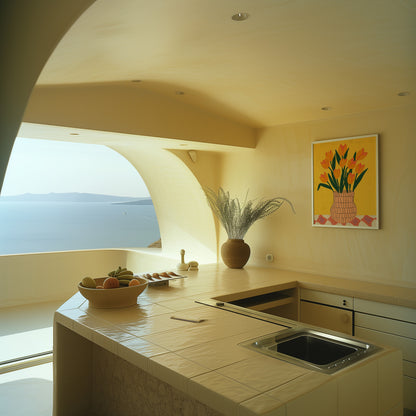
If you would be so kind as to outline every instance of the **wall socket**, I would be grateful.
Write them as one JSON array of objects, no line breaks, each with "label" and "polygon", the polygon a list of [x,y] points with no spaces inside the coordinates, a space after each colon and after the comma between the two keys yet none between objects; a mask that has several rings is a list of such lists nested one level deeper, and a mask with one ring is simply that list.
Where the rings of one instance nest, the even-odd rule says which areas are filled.
[{"label": "wall socket", "polygon": [[269,253],[270,254],[266,254],[266,261],[268,262],[272,262],[274,261],[274,257],[273,254]]}]

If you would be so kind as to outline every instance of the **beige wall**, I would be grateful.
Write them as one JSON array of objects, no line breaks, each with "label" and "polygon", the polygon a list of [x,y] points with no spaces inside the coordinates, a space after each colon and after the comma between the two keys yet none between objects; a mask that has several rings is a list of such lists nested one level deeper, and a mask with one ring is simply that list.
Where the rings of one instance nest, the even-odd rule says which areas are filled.
[{"label": "beige wall", "polygon": [[[289,198],[295,204],[296,216],[286,205],[271,216],[258,222],[249,230],[245,239],[251,245],[252,255],[248,264],[302,271],[317,274],[403,284],[416,282],[416,222],[414,214],[416,202],[414,180],[416,173],[414,158],[416,151],[416,128],[413,119],[416,108],[408,106],[324,121],[272,127],[260,131],[257,149],[228,152],[197,152],[197,163],[192,162],[185,151],[169,152],[160,148],[154,156],[159,163],[154,164],[140,146],[118,144],[113,147],[128,158],[138,169],[144,178],[154,199],[166,248],[161,252],[111,250],[7,256],[0,256],[0,268],[8,275],[0,302],[4,306],[52,300],[71,296],[80,278],[86,274],[99,275],[119,265],[126,265],[138,272],[175,266],[179,260],[178,252],[182,248],[188,251],[186,260],[215,261],[218,226],[213,221],[200,187],[207,185],[213,187],[222,186],[236,196],[244,197],[248,189],[250,198],[281,196]],[[311,142],[316,140],[356,136],[379,133],[380,196],[381,230],[332,229],[311,227]],[[272,264],[264,261],[267,253],[274,254],[275,260]],[[227,238],[220,227],[219,245]],[[186,193],[187,184],[191,192]]]},{"label": "beige wall", "polygon": [[[286,205],[272,216],[254,225],[245,238],[253,250],[249,264],[269,266],[335,276],[402,282],[416,282],[416,221],[413,214],[416,201],[414,189],[416,144],[415,107],[400,107],[336,119],[267,128],[259,131],[256,149],[214,154],[201,153],[200,162],[194,166],[186,161],[195,178],[188,173],[185,183],[191,183],[193,191],[185,196],[184,185],[179,183],[168,191],[159,178],[152,179],[150,166],[146,174],[150,192],[157,202],[157,213],[168,249],[167,255],[173,255],[178,249],[198,246],[198,253],[205,252],[209,259],[215,258],[216,242],[215,226],[207,211],[199,185],[220,186],[243,198],[248,188],[250,197],[285,196],[293,202],[297,212],[295,216]],[[27,121],[51,123],[65,126],[91,128],[138,134],[150,134],[211,143],[219,143],[250,147],[255,145],[253,129],[185,105],[177,105],[170,99],[163,100],[163,126],[157,113],[150,114],[147,110],[157,108],[160,98],[141,91],[144,107],[134,107],[136,97],[128,86],[110,85],[97,90],[95,86],[70,90],[61,88],[37,90],[26,113]],[[311,226],[311,175],[310,164],[311,142],[315,140],[347,137],[373,133],[380,133],[380,203],[381,229],[377,231],[315,228]],[[44,0],[35,3],[29,0],[22,3],[8,2],[0,8],[2,36],[0,41],[2,61],[1,69],[0,178],[1,183],[10,151],[32,88],[44,63],[65,30],[92,1],[82,0],[63,2]],[[27,256],[3,256],[0,261],[9,276],[25,276],[38,291],[22,298],[22,302],[41,298],[42,267],[50,263],[49,258],[40,255],[27,263]],[[62,278],[72,288],[74,276],[84,272],[89,261],[79,258],[80,269],[69,269]],[[72,255],[52,254],[56,268],[72,264]],[[8,277],[8,287],[3,292],[12,294],[15,300],[20,296],[16,280]],[[139,147],[125,153],[138,168],[142,161]],[[54,16],[40,32],[36,16]],[[198,222],[198,211],[209,220],[195,228],[189,226],[190,222]],[[51,296],[61,295],[60,279],[53,282]],[[186,203],[193,204],[194,214],[189,218],[183,208]],[[182,180],[176,175],[182,168],[173,175],[163,171],[171,183]],[[274,264],[265,263],[265,253],[275,254]],[[120,103],[124,103],[117,117],[108,117]],[[89,105],[89,113],[79,106],[79,96]],[[176,152],[177,160],[185,161],[184,153]],[[56,276],[48,269],[48,280]],[[225,240],[225,233],[221,230],[220,242]],[[114,147],[123,154],[123,146]],[[172,165],[178,163],[166,155]],[[168,113],[174,108],[175,117]],[[162,204],[171,202],[172,207]],[[108,259],[114,261],[112,254]]]},{"label": "beige wall", "polygon": [[[404,106],[396,108],[355,115],[331,120],[280,126],[263,129],[259,134],[258,145],[254,153],[234,153],[225,155],[222,185],[236,195],[244,196],[248,188],[250,197],[262,197],[285,196],[293,202],[297,213],[293,215],[289,208],[284,206],[275,214],[255,224],[246,235],[245,241],[250,244],[253,253],[249,263],[348,278],[374,279],[379,281],[416,282],[416,217],[414,213],[416,204],[415,180],[416,176],[416,124],[414,120],[416,107]],[[365,135],[379,133],[379,183],[381,230],[332,229],[311,227],[311,141]],[[271,264],[265,262],[265,253],[274,253],[275,262]],[[225,241],[225,234],[219,239]]]}]

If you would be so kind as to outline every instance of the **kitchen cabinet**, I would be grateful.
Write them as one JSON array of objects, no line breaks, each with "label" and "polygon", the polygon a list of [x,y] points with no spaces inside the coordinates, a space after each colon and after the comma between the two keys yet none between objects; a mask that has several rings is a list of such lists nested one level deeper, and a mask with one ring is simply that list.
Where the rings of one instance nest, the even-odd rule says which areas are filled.
[{"label": "kitchen cabinet", "polygon": [[380,344],[390,345],[400,349],[403,355],[403,374],[404,402],[405,414],[416,414],[416,310],[400,306],[387,304],[360,299],[355,299],[355,335]]},{"label": "kitchen cabinet", "polygon": [[353,336],[353,298],[313,290],[301,288],[300,293],[300,321],[312,325],[348,334]]},{"label": "kitchen cabinet", "polygon": [[405,415],[416,415],[416,309],[370,301],[362,299],[303,288],[291,282],[290,284],[277,287],[258,288],[254,290],[231,294],[215,298],[224,302],[245,308],[295,320],[311,325],[332,330],[359,337],[376,343],[392,346],[401,350],[403,355],[403,366],[404,404],[406,411]]}]

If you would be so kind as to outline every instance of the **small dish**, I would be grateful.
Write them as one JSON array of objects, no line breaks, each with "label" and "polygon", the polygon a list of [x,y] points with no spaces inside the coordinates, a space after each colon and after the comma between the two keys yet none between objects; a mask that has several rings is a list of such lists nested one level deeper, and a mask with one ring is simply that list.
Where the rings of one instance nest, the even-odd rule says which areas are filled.
[{"label": "small dish", "polygon": [[177,274],[173,272],[159,272],[157,273],[153,272],[151,273],[147,273],[141,274],[141,277],[147,280],[148,282],[148,287],[157,286],[169,285],[169,281],[186,278],[187,276]]}]

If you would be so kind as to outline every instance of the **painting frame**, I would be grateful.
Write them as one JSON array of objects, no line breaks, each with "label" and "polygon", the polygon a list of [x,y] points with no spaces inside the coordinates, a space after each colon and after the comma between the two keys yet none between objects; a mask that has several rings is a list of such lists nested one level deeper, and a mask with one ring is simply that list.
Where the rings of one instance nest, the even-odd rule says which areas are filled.
[{"label": "painting frame", "polygon": [[311,153],[312,217],[312,227],[379,230],[380,226],[379,209],[379,187],[378,134],[367,135],[312,141]]}]

